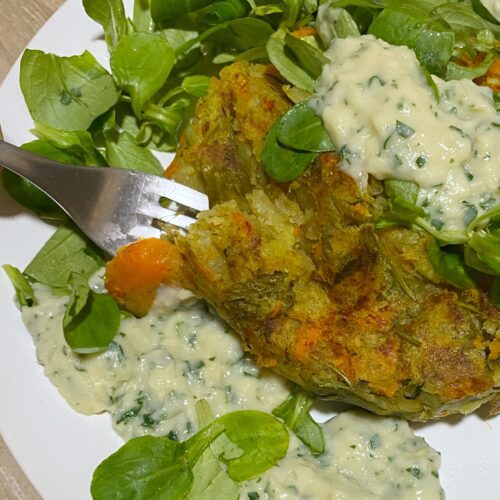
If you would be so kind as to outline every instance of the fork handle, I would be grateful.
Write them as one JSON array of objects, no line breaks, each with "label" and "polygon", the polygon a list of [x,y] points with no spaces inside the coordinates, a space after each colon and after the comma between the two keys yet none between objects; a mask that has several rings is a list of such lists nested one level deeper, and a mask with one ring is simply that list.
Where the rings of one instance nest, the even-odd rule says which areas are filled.
[{"label": "fork handle", "polygon": [[82,167],[74,166],[69,168],[57,162],[50,160],[27,151],[1,140],[0,141],[0,165],[13,172],[21,176],[32,183],[44,192],[66,211],[71,211],[71,200],[74,199],[76,187],[83,192],[89,193],[93,191],[83,191],[87,186],[90,180],[92,185],[96,184],[92,180],[94,176],[89,177],[86,173],[87,167]]},{"label": "fork handle", "polygon": [[100,234],[108,221],[103,220],[103,213],[109,213],[108,205],[113,206],[116,197],[120,197],[120,189],[116,189],[118,179],[122,184],[126,181],[125,170],[119,169],[104,169],[96,167],[68,166],[52,160],[47,159],[0,140],[0,165],[30,181],[58,204],[79,227],[86,234],[109,253],[108,247],[103,245],[104,237]]}]

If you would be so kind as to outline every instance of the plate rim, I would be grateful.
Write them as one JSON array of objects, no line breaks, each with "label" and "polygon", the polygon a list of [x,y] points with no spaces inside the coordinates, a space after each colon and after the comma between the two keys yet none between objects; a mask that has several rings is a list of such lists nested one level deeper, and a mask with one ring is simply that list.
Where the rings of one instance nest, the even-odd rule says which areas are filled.
[{"label": "plate rim", "polygon": [[[42,386],[51,393],[50,401],[55,403],[57,409],[65,409],[64,414],[70,411],[73,415],[73,421],[83,425],[87,431],[91,430],[98,436],[107,441],[106,446],[113,451],[122,440],[112,430],[109,424],[109,415],[85,416],[75,413],[69,406],[44,374],[42,367],[36,362],[35,349],[32,340],[25,327],[21,324],[21,332],[27,334],[25,340],[30,344],[29,355],[32,365],[30,371],[35,373],[36,377],[43,377]],[[40,481],[40,472],[35,470],[31,464],[26,465],[26,458],[17,443],[15,433],[5,430],[5,420],[4,415],[5,411],[0,409],[0,432],[7,446],[21,469],[33,486],[43,498],[59,499],[64,500],[68,497],[60,489],[55,492],[50,489],[53,482]],[[41,48],[36,45],[45,45],[46,32],[53,24],[57,25],[62,20],[71,13],[79,11],[79,16],[83,10],[80,0],[66,0],[50,17],[32,38],[26,47]],[[432,446],[441,451],[434,441],[439,441],[436,437],[440,428],[445,432],[444,429],[454,425],[453,422],[457,420],[452,418],[444,421],[432,423],[433,432],[429,430],[430,426],[418,426],[417,434],[422,435],[423,428],[426,440],[431,442]],[[22,52],[8,72],[0,86],[0,104],[3,100],[5,94],[10,95],[10,88],[18,79]],[[22,224],[36,224],[35,238],[41,238],[48,235],[52,230],[35,217],[25,212],[20,217]],[[492,439],[500,437],[500,417],[496,416],[494,425],[491,420],[485,420],[485,428],[490,427],[495,432]],[[13,137],[29,137],[27,129],[21,133],[16,131],[12,134],[7,126],[6,138]],[[10,290],[4,286],[11,286],[5,277],[0,277],[0,295],[5,298],[4,290]],[[448,476],[443,483],[445,490],[457,492],[457,488],[451,488],[445,484],[449,481],[457,481],[456,477]],[[80,496],[84,491],[79,491],[76,496],[71,498],[90,498],[89,495]],[[19,256],[18,263],[22,264],[21,260],[27,256],[28,251]],[[476,415],[467,417],[471,423],[480,417]],[[4,300],[0,302],[0,312],[9,307],[3,304]],[[65,51],[76,53],[69,44]],[[0,212],[0,229],[5,221]],[[481,500],[494,500],[494,497],[481,497]],[[132,0],[125,0],[125,4],[130,7]],[[13,298],[13,293],[11,289],[6,295]],[[447,497],[456,500],[463,497],[459,496]],[[0,107],[0,119],[5,115]],[[101,31],[94,25],[93,32]],[[24,104],[23,114],[27,114],[27,109]],[[500,452],[495,457],[498,463],[500,456]],[[20,320],[20,314],[17,310],[17,320]],[[87,494],[90,484],[89,480],[86,491]],[[80,19],[77,15],[75,19],[77,23]],[[28,139],[13,141],[18,143]],[[8,262],[0,261],[0,265]],[[33,254],[38,248],[33,248]],[[55,44],[60,43],[56,39]],[[3,372],[0,366],[0,374]],[[18,95],[21,90],[17,89]],[[84,45],[88,45],[87,40]],[[102,56],[99,61],[102,62]],[[0,259],[3,260],[3,254]]]}]

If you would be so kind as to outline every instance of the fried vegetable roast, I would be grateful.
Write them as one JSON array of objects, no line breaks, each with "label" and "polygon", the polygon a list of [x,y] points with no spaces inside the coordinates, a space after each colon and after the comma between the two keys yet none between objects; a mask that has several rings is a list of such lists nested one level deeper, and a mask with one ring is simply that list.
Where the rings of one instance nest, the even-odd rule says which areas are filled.
[{"label": "fried vegetable roast", "polygon": [[[185,287],[207,300],[240,336],[246,349],[253,354],[260,365],[269,367],[318,396],[355,404],[380,414],[423,420],[458,413],[469,413],[488,401],[498,407],[496,398],[500,385],[500,313],[490,302],[487,283],[481,288],[460,290],[447,285],[436,272],[427,255],[434,242],[429,233],[399,226],[376,231],[374,224],[386,208],[381,183],[371,178],[367,192],[360,192],[354,180],[340,171],[336,155],[323,153],[299,180],[285,184],[275,183],[265,175],[259,160],[265,136],[275,120],[292,105],[283,89],[283,83],[269,67],[237,63],[221,71],[220,79],[213,79],[208,96],[198,104],[195,119],[183,135],[179,151],[166,175],[210,195],[211,208],[183,235],[172,230],[161,244],[144,240],[121,251],[108,267],[107,284],[109,291],[132,311],[142,315],[150,305],[159,281]],[[148,281],[151,252],[155,261],[169,260],[177,265],[158,264],[155,278]],[[138,276],[131,287],[130,273]]]}]

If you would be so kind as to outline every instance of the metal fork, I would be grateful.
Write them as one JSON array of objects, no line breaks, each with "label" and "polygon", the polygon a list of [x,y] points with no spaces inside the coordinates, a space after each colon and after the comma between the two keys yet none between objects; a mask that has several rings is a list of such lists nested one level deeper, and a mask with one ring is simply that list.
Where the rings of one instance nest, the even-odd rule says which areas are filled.
[{"label": "metal fork", "polygon": [[185,207],[192,213],[209,209],[208,196],[190,188],[167,179],[126,169],[70,166],[46,159],[1,140],[0,135],[0,165],[30,181],[44,192],[58,204],[90,239],[112,257],[120,247],[144,237],[159,237],[161,230],[153,226],[154,221],[160,221],[186,229],[195,219],[191,217],[160,206],[160,198],[165,198]]}]

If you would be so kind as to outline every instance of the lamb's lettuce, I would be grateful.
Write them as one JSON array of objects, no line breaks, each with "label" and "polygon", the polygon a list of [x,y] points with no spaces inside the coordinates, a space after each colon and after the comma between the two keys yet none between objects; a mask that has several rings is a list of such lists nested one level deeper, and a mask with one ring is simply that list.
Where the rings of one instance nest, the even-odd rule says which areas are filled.
[{"label": "lamb's lettuce", "polygon": [[128,31],[128,24],[122,0],[83,0],[83,6],[88,16],[101,25],[104,31],[107,43],[110,50],[114,49],[122,36],[126,35]]},{"label": "lamb's lettuce", "polygon": [[394,45],[405,45],[413,49],[420,61],[430,72],[439,76],[445,76],[447,65],[452,56],[455,39],[454,33],[447,27],[437,22],[429,22],[428,18],[417,10],[406,5],[384,9],[375,19],[368,32]]},{"label": "lamb's lettuce", "polygon": [[322,152],[335,151],[336,149],[321,119],[306,101],[298,104],[292,108],[280,118],[279,124],[278,137],[279,142],[284,146],[295,150],[318,153]]},{"label": "lamb's lettuce", "polygon": [[34,281],[59,289],[69,288],[72,274],[79,273],[88,277],[98,270],[104,263],[99,251],[91,244],[74,227],[62,224],[32,260],[23,273]]},{"label": "lamb's lettuce", "polygon": [[27,49],[24,53],[21,60],[21,88],[29,110],[34,120],[42,124],[67,131],[82,131],[87,129],[95,119],[115,105],[118,100],[119,94],[112,77],[96,60],[88,51],[79,56],[63,57],[44,53],[38,50]]},{"label": "lamb's lettuce", "polygon": [[269,177],[279,182],[289,182],[295,180],[307,170],[316,157],[318,153],[304,151],[300,151],[289,148],[280,143],[278,137],[280,125],[280,119],[278,119],[271,128],[265,140],[261,156],[261,161],[264,169]]},{"label": "lamb's lettuce", "polygon": [[[198,461],[193,468],[193,474],[194,478],[192,487],[189,494],[189,499],[204,500],[212,500],[219,497],[229,500],[237,500],[240,495],[240,489],[237,483],[231,478],[226,470],[217,458],[220,454],[220,450],[215,445],[224,438],[228,439],[223,433],[208,447],[205,450]],[[196,403],[196,408],[200,430],[213,422],[214,418],[207,400],[201,400]]]},{"label": "lamb's lettuce", "polygon": [[163,171],[163,167],[157,158],[153,155],[151,151],[138,145],[132,136],[127,132],[114,132],[106,135],[106,160],[111,167],[126,168],[156,175],[162,175]]},{"label": "lamb's lettuce", "polygon": [[288,448],[289,440],[288,432],[283,424],[272,415],[256,411],[237,411],[222,416],[214,420],[187,441],[181,442],[173,441],[166,437],[146,436],[132,439],[100,464],[94,472],[91,488],[91,492],[94,500],[125,499],[146,499],[151,500],[167,498],[171,500],[183,499],[189,494],[194,482],[193,469],[207,448],[223,433],[227,436],[240,451],[238,455],[228,458],[223,456],[219,458],[226,464],[229,476],[236,481],[245,481],[261,474],[277,463],[285,454]]},{"label": "lamb's lettuce", "polygon": [[114,76],[121,87],[125,89],[132,99],[132,108],[136,116],[139,117],[146,103],[160,90],[170,74],[175,61],[175,54],[167,40],[159,34],[139,32],[127,35],[120,40],[111,56],[110,61]]},{"label": "lamb's lettuce", "polygon": [[71,277],[71,296],[63,320],[63,329],[66,342],[75,352],[82,354],[90,354],[106,350],[118,332],[121,316],[120,309],[111,296],[89,289],[87,276],[82,273],[74,273]]},{"label": "lamb's lettuce", "polygon": [[284,421],[287,426],[309,449],[313,455],[321,455],[325,450],[325,443],[323,434],[320,426],[311,416],[309,412],[314,400],[304,392],[299,392],[296,394],[290,395],[283,403],[273,410],[273,414]]},{"label": "lamb's lettuce", "polygon": [[28,279],[18,268],[10,265],[3,265],[2,267],[14,287],[16,294],[16,296],[20,306],[25,306],[29,307],[36,304],[36,298],[32,287]]}]

